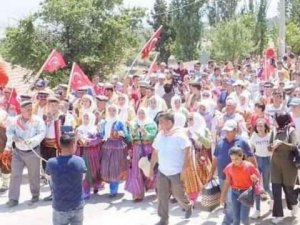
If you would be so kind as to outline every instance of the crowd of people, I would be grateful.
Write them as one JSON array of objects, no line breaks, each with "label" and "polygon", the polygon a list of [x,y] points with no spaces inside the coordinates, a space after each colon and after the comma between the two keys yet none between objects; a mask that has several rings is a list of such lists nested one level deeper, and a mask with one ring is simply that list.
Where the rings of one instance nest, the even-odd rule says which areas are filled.
[{"label": "crowd of people", "polygon": [[131,194],[133,202],[142,202],[146,192],[151,189],[156,191],[158,200],[159,225],[167,225],[169,220],[169,200],[179,203],[188,219],[192,214],[194,204],[201,199],[202,188],[209,182],[217,177],[222,190],[220,202],[225,207],[223,225],[249,224],[250,208],[242,204],[237,200],[242,193],[254,184],[261,183],[265,191],[255,197],[255,204],[253,212],[250,216],[254,219],[261,217],[261,201],[268,201],[274,218],[272,222],[276,224],[282,222],[284,218],[282,201],[284,192],[287,206],[294,218],[298,214],[298,169],[293,160],[300,142],[300,60],[293,53],[288,52],[283,58],[272,64],[273,68],[272,73],[266,75],[265,62],[248,57],[238,65],[234,65],[230,62],[218,63],[210,60],[206,66],[197,61],[192,68],[187,69],[183,62],[178,62],[178,67],[174,68],[164,63],[160,63],[158,72],[129,75],[123,78],[113,77],[109,83],[101,83],[99,75],[93,75],[92,80],[94,86],[84,87],[69,93],[68,85],[62,84],[50,89],[45,80],[39,80],[31,94],[18,94],[21,107],[20,113],[10,101],[13,89],[8,86],[0,88],[0,141],[2,184],[0,192],[8,192],[8,208],[19,205],[20,188],[23,174],[23,168],[27,166],[30,189],[32,195],[31,204],[39,201],[41,179],[50,185],[51,195],[45,200],[53,200],[53,224],[82,224],[83,216],[83,201],[102,191],[105,184],[109,184],[110,197],[115,198],[120,191],[119,184],[125,182],[125,190]]}]

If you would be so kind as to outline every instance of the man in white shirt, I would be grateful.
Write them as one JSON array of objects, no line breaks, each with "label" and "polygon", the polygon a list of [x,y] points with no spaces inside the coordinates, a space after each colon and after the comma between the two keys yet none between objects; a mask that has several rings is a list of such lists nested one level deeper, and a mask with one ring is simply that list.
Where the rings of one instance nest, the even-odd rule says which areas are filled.
[{"label": "man in white shirt", "polygon": [[190,150],[191,144],[186,134],[179,128],[174,128],[174,115],[170,113],[162,113],[159,118],[159,125],[161,130],[156,137],[153,143],[153,147],[154,149],[151,161],[151,172],[158,161],[159,166],[158,169],[159,170],[157,180],[158,202],[158,214],[161,219],[157,225],[167,225],[169,217],[168,213],[169,209],[169,199],[171,194],[173,195],[183,209],[185,209],[185,218],[189,218],[192,213],[192,205],[185,195],[183,184],[181,178],[186,168],[187,156]]}]

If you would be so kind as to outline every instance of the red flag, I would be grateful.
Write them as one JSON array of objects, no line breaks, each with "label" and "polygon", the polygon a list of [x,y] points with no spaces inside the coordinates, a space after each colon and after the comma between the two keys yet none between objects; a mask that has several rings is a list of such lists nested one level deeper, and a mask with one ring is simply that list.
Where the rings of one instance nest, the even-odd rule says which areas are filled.
[{"label": "red flag", "polygon": [[73,65],[70,77],[70,86],[72,90],[77,90],[82,87],[87,86],[93,86],[93,84],[78,65],[75,63],[73,63]]},{"label": "red flag", "polygon": [[61,53],[55,50],[53,50],[46,61],[43,68],[44,71],[51,73],[63,68],[66,67],[66,64],[64,59]]},{"label": "red flag", "polygon": [[13,88],[11,93],[10,96],[7,107],[7,111],[12,105],[17,114],[20,114],[20,110],[21,112],[20,107],[21,109],[19,101],[17,99],[17,93],[15,89],[16,88]]},{"label": "red flag", "polygon": [[4,62],[0,62],[0,86],[6,86],[9,80],[6,68],[5,67]]},{"label": "red flag", "polygon": [[163,28],[162,24],[155,32],[149,40],[145,45],[142,50],[141,53],[141,58],[143,59],[147,58],[152,50],[155,49],[157,43],[160,38]]}]

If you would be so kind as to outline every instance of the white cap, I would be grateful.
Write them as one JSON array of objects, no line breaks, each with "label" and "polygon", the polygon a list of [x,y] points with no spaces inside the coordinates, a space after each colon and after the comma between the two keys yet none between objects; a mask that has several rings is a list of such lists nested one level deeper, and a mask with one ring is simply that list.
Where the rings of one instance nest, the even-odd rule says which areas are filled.
[{"label": "white cap", "polygon": [[232,131],[237,129],[237,125],[238,126],[236,121],[234,120],[227,120],[225,123],[223,128],[221,129],[224,131]]}]

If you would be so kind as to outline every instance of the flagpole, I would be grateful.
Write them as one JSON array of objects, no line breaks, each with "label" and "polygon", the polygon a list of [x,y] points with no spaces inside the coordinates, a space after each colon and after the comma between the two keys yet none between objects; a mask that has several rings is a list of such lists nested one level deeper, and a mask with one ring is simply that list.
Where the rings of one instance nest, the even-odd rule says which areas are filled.
[{"label": "flagpole", "polygon": [[151,71],[153,67],[156,62],[159,55],[159,52],[157,52],[155,57],[148,70],[147,77],[147,79],[150,75]]},{"label": "flagpole", "polygon": [[32,89],[36,82],[39,78],[43,71],[45,66],[53,54],[56,50],[54,48],[51,53],[49,55],[44,63],[36,75],[34,79],[34,81],[30,88],[31,89]]},{"label": "flagpole", "polygon": [[13,95],[14,88],[13,88],[10,94],[9,101],[8,99],[8,104],[6,108],[7,113],[9,108],[9,107],[11,103],[12,93]]},{"label": "flagpole", "polygon": [[145,47],[146,46],[150,43],[157,33],[157,31],[161,30],[163,26],[164,25],[160,25],[160,27],[154,32],[150,38],[143,47],[142,49],[141,47],[141,49],[137,56],[132,63],[129,70],[127,71],[126,76],[128,76],[130,72],[134,66],[134,65],[142,53],[142,52]]},{"label": "flagpole", "polygon": [[66,96],[68,100],[70,94],[71,88],[71,83],[74,70],[75,66],[75,64],[77,63],[73,62],[71,72],[68,83],[67,94],[67,96]]}]

